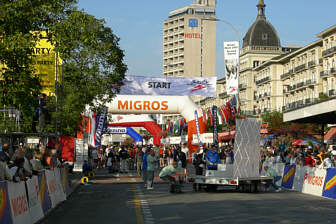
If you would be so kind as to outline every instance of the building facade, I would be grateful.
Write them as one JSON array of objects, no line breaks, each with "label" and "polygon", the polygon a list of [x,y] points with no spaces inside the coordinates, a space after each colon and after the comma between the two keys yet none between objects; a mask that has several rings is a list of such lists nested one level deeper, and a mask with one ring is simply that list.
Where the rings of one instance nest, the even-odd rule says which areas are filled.
[{"label": "building facade", "polygon": [[169,18],[164,21],[163,28],[163,75],[167,77],[197,77],[216,76],[216,21],[204,20],[205,19],[216,19],[216,0],[195,0],[194,4],[178,9],[171,11]]}]

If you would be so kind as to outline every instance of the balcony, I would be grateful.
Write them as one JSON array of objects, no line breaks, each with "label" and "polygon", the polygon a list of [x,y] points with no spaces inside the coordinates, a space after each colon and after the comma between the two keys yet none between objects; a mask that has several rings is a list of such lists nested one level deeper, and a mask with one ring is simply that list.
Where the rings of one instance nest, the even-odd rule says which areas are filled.
[{"label": "balcony", "polygon": [[308,64],[309,69],[310,68],[316,65],[315,61],[309,61]]},{"label": "balcony", "polygon": [[270,80],[270,79],[269,75],[268,77],[266,77],[255,82],[257,86],[258,85],[262,83],[266,82]]},{"label": "balcony", "polygon": [[289,77],[291,77],[289,76],[293,73],[291,72],[286,72],[288,73],[284,73],[284,74],[280,76],[281,80],[285,79]]},{"label": "balcony", "polygon": [[247,85],[245,84],[239,84],[239,90],[243,90],[247,88]]},{"label": "balcony", "polygon": [[325,71],[321,71],[320,74],[320,78],[323,78],[328,77],[329,73],[327,70]]},{"label": "balcony", "polygon": [[303,65],[300,65],[296,67],[295,67],[294,71],[297,72],[298,72],[305,69],[306,68],[306,64],[301,64]]},{"label": "balcony", "polygon": [[328,49],[323,51],[322,54],[323,57],[325,57],[329,56],[334,53],[336,52],[336,47],[332,47]]},{"label": "balcony", "polygon": [[228,96],[227,92],[224,92],[219,94],[219,98],[223,99],[227,97]]},{"label": "balcony", "polygon": [[308,98],[310,99],[301,100],[286,104],[287,105],[282,107],[283,111],[286,111],[300,108],[308,106],[316,103],[320,101],[319,100],[315,98]]},{"label": "balcony", "polygon": [[297,84],[296,88],[300,88],[304,86],[304,82],[301,82]]}]

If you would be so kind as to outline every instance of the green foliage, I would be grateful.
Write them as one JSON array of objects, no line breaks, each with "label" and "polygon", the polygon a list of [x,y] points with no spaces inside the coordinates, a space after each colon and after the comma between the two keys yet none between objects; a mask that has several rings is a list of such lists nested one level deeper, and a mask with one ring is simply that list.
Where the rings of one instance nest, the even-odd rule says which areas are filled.
[{"label": "green foliage", "polygon": [[[57,96],[49,97],[47,106],[51,117],[50,122],[43,132],[56,132],[56,125],[58,133],[62,128],[63,134],[74,135],[83,112],[88,108],[99,113],[105,103],[111,101],[113,97],[118,91],[127,69],[126,65],[123,63],[124,53],[119,47],[119,38],[115,36],[110,28],[105,26],[105,22],[77,9],[74,4],[76,0],[0,0],[0,64],[5,65],[0,67],[0,105],[13,106],[24,111],[24,119],[30,123],[36,102],[36,98],[41,92],[40,80],[34,76],[34,70],[32,66],[32,49],[42,37],[38,33],[30,31],[47,31],[48,40],[55,46],[55,50],[62,60],[62,77],[61,84],[57,89]],[[25,129],[29,133],[29,124]],[[63,122],[56,122],[56,116],[58,121]]]},{"label": "green foliage", "polygon": [[268,123],[269,128],[272,129],[281,129],[286,127],[287,125],[287,124],[283,122],[283,115],[282,113],[277,111],[272,111],[274,112],[269,112],[261,115],[262,121],[264,123]]},{"label": "green foliage", "polygon": [[328,99],[329,97],[327,94],[323,93],[319,93],[319,101],[323,101]]}]

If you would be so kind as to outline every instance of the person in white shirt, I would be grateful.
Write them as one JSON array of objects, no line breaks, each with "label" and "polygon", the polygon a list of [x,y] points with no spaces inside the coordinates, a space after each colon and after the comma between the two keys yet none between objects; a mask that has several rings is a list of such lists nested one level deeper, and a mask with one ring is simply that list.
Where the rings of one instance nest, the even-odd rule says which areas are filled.
[{"label": "person in white shirt", "polygon": [[181,149],[181,151],[185,153],[187,160],[189,157],[189,150],[187,146],[187,143],[184,143]]}]

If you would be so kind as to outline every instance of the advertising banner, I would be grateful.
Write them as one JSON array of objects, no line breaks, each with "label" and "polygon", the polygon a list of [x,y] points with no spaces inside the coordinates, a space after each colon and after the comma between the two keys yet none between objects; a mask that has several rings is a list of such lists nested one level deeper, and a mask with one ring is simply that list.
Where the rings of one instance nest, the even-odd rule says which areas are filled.
[{"label": "advertising banner", "polygon": [[212,97],[216,97],[216,77],[196,77],[192,78],[162,77],[133,76],[127,76],[123,81],[124,85],[120,89],[120,95],[162,95],[185,96],[197,96]]},{"label": "advertising banner", "polygon": [[58,201],[61,202],[65,200],[66,200],[66,196],[62,183],[61,173],[60,168],[55,168],[54,171],[54,173],[56,181],[56,185],[57,189],[56,192]]},{"label": "advertising banner", "polygon": [[302,193],[310,194],[318,196],[322,196],[323,187],[325,180],[326,174],[326,170],[324,169],[320,169],[308,167],[306,167],[306,171],[304,177],[304,181],[302,191]]},{"label": "advertising banner", "polygon": [[282,181],[282,185],[281,186],[287,189],[292,189],[293,187],[293,183],[295,175],[295,171],[296,167],[295,165],[286,165],[284,168],[284,172]]},{"label": "advertising banner", "polygon": [[27,224],[32,223],[31,217],[29,212],[29,208],[27,198],[25,184],[23,181],[18,183],[8,182],[7,184],[8,188],[7,189],[11,207],[12,219],[14,224],[17,223],[23,223]]},{"label": "advertising banner", "polygon": [[46,178],[45,171],[40,171],[38,176],[39,190],[39,194],[43,212],[45,215],[51,208],[51,200],[48,191],[47,183]]},{"label": "advertising banner", "polygon": [[107,130],[108,133],[111,134],[127,134],[127,128],[123,127],[108,127]]},{"label": "advertising banner", "polygon": [[7,182],[5,181],[0,181],[0,223],[12,224],[11,212],[9,198],[7,188]]},{"label": "advertising banner", "polygon": [[[60,192],[60,182],[57,178],[54,171],[45,170],[46,179],[47,183],[48,190],[51,201],[52,208],[55,208],[56,206],[56,205],[65,200],[64,195],[63,197],[64,193]],[[62,191],[64,190],[62,189],[61,189]]]},{"label": "advertising banner", "polygon": [[331,168],[327,169],[327,174],[325,179],[325,183],[324,183],[322,196],[334,199],[336,199],[336,168]]},{"label": "advertising banner", "polygon": [[43,218],[44,214],[42,209],[39,191],[39,187],[38,178],[37,176],[33,176],[32,178],[27,180],[26,182],[28,197],[29,212],[31,217],[32,223],[36,223],[38,221]]},{"label": "advertising banner", "polygon": [[224,42],[224,49],[225,69],[226,80],[227,94],[230,95],[236,94],[238,93],[238,89],[239,69],[239,42],[235,41],[233,42]]},{"label": "advertising banner", "polygon": [[69,196],[70,192],[70,188],[68,180],[68,175],[67,168],[64,167],[60,169],[61,173],[61,182],[63,187],[64,193],[65,191],[66,196]]},{"label": "advertising banner", "polygon": [[200,139],[200,132],[199,123],[197,110],[195,110],[195,117],[196,127],[197,133],[198,145],[201,146],[202,146],[202,143]]},{"label": "advertising banner", "polygon": [[213,117],[212,115],[213,119],[213,137],[214,143],[217,147],[218,145],[218,137],[217,122],[217,106],[213,106],[212,109]]},{"label": "advertising banner", "polygon": [[100,115],[97,115],[97,125],[95,139],[95,146],[100,147],[101,145],[101,139],[105,126],[106,128],[107,112],[107,108],[105,107]]},{"label": "advertising banner", "polygon": [[303,186],[306,170],[306,168],[301,166],[296,166],[296,169],[294,177],[293,186],[293,190],[300,192],[302,192]]}]

